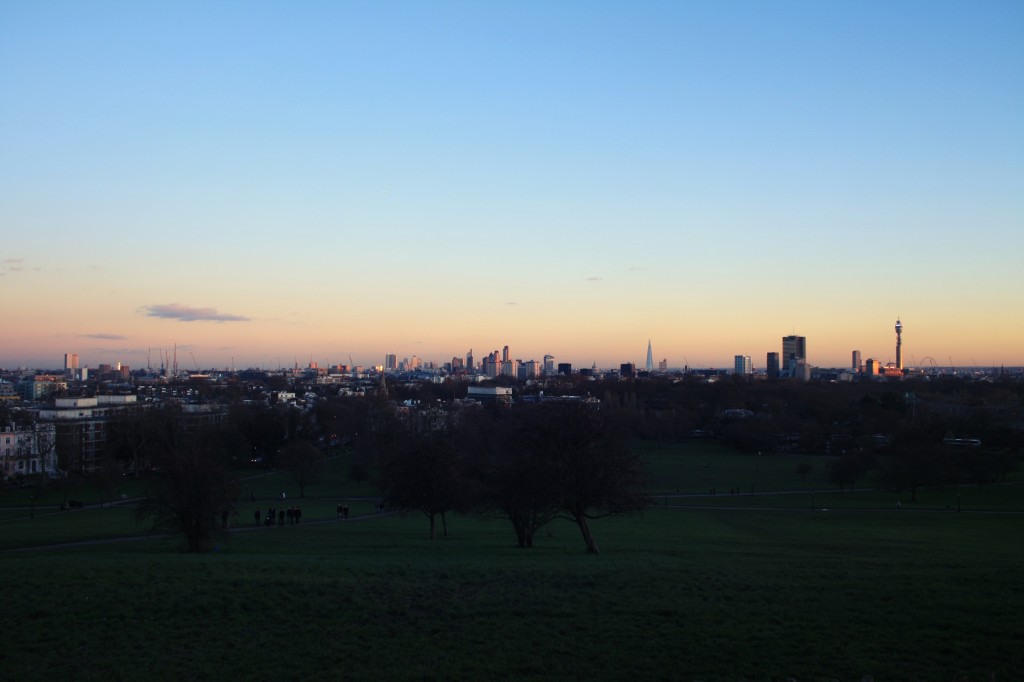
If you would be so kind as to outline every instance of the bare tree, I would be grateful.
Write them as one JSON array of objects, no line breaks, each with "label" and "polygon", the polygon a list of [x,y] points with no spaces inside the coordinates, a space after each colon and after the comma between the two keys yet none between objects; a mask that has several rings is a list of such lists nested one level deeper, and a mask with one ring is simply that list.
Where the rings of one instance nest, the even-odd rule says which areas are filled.
[{"label": "bare tree", "polygon": [[379,441],[379,466],[380,482],[388,506],[404,510],[415,510],[424,514],[429,520],[431,540],[436,538],[436,519],[440,518],[444,536],[448,537],[447,512],[467,510],[471,503],[473,483],[467,475],[460,449],[456,448],[452,436],[447,432],[420,433],[411,428],[392,424],[388,438]]},{"label": "bare tree", "polygon": [[507,410],[476,410],[464,420],[460,435],[460,445],[470,453],[475,478],[480,481],[482,492],[480,506],[483,515],[504,519],[510,522],[515,532],[518,546],[524,549],[532,547],[536,533],[557,517],[559,512],[557,488],[554,474],[542,448],[537,447],[536,433],[523,413],[513,413]]},{"label": "bare tree", "polygon": [[645,477],[639,456],[629,448],[627,426],[613,417],[578,402],[540,407],[544,410],[537,415],[537,435],[540,441],[540,447],[550,461],[559,496],[558,506],[579,528],[588,553],[599,554],[598,546],[590,528],[589,520],[640,510],[646,504]]},{"label": "bare tree", "polygon": [[473,434],[461,440],[476,451],[477,471],[484,488],[484,505],[488,513],[503,517],[512,523],[520,547],[531,548],[536,532],[555,518],[568,518],[579,528],[588,552],[600,553],[589,522],[604,516],[630,512],[641,508],[646,502],[643,471],[638,456],[628,448],[626,420],[604,414],[596,408],[578,402],[517,407],[509,411],[480,411]]},{"label": "bare tree", "polygon": [[300,497],[304,498],[305,488],[318,480],[322,474],[326,464],[326,458],[322,450],[306,440],[297,439],[289,442],[282,450],[278,458],[280,465],[292,475],[300,490]]},{"label": "bare tree", "polygon": [[206,444],[216,439],[205,439],[199,433],[197,437],[183,441],[179,439],[154,457],[156,471],[151,481],[150,496],[137,508],[139,518],[151,520],[155,530],[181,534],[189,552],[209,551],[215,540],[224,533],[222,517],[234,510],[236,497],[234,486],[228,476],[226,468],[215,448]]}]

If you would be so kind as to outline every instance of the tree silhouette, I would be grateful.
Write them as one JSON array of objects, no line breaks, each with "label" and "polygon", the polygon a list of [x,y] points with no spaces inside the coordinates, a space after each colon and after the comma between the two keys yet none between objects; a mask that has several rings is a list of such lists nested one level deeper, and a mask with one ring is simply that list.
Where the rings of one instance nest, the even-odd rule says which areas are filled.
[{"label": "tree silhouette", "polygon": [[291,474],[300,490],[300,497],[304,499],[304,491],[307,486],[319,480],[326,464],[326,458],[322,450],[306,440],[291,440],[282,450],[278,458],[280,465]]},{"label": "tree silhouette", "polygon": [[201,433],[190,439],[177,438],[154,457],[156,471],[150,481],[149,495],[137,509],[138,518],[151,520],[154,530],[182,534],[189,552],[208,551],[216,539],[224,534],[221,516],[234,510],[236,498],[234,486],[228,477],[226,467],[216,448],[207,444],[215,442],[215,438],[204,438]]}]

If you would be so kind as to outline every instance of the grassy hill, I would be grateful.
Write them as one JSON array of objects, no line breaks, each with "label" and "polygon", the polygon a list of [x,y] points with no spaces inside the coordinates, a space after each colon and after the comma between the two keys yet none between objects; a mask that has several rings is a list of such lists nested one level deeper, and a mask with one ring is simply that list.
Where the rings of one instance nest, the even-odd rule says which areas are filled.
[{"label": "grassy hill", "polygon": [[[0,528],[5,584],[0,666],[6,679],[412,679],[495,679],[860,680],[865,674],[881,680],[1013,679],[1024,667],[1024,636],[1019,626],[1024,597],[1019,571],[1024,562],[1024,513],[1024,487],[1015,485],[920,491],[915,505],[893,492],[816,492],[812,510],[809,491],[829,489],[814,473],[796,474],[798,462],[733,455],[702,442],[647,452],[657,504],[640,515],[594,522],[602,556],[586,556],[576,527],[564,521],[546,527],[531,550],[517,550],[508,524],[465,517],[452,519],[452,537],[430,542],[423,517],[374,514],[372,488],[347,481],[345,457],[333,461],[331,475],[308,489],[301,526],[252,528],[252,509],[298,494],[281,473],[243,480],[258,501],[243,505],[229,541],[208,555],[185,555],[171,538],[40,549],[43,544],[139,534],[128,505],[59,513],[37,506],[33,519],[15,496],[5,496]],[[752,482],[758,492],[797,491],[779,495],[727,494]],[[333,508],[347,499],[353,519],[338,522]],[[959,494],[963,512],[945,508]]]}]

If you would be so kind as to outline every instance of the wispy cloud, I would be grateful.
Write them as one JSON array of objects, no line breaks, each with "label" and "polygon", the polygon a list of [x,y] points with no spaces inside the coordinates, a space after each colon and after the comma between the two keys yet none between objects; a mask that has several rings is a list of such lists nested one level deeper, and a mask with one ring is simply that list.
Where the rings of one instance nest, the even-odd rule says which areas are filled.
[{"label": "wispy cloud", "polygon": [[0,269],[10,272],[17,272],[23,270],[24,259],[20,258],[15,258],[7,258],[0,261]]},{"label": "wispy cloud", "polygon": [[94,334],[81,334],[80,336],[84,338],[88,338],[100,340],[126,340],[128,337],[121,335],[116,334],[100,333],[96,333]]},{"label": "wispy cloud", "polygon": [[601,281],[601,279],[603,278],[594,276],[595,277],[589,277],[585,280],[591,282]]},{"label": "wispy cloud", "polygon": [[514,306],[518,305],[518,303],[514,301],[509,301],[511,302],[506,302],[506,305],[509,306]]},{"label": "wispy cloud", "polygon": [[186,322],[201,321],[228,322],[246,322],[252,319],[248,317],[219,312],[213,308],[200,308],[174,303],[170,304],[158,304],[145,307],[147,316],[157,317],[167,319],[175,319]]}]

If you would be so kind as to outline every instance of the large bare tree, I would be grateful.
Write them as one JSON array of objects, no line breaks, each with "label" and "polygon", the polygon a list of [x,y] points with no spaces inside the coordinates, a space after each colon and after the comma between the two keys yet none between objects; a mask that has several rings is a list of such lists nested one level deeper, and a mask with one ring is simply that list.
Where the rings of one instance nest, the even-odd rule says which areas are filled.
[{"label": "large bare tree", "polygon": [[236,502],[235,486],[228,476],[223,454],[216,445],[218,439],[213,435],[198,433],[188,438],[178,437],[154,456],[155,470],[147,499],[137,508],[140,518],[151,520],[155,530],[180,534],[184,537],[187,549],[192,552],[207,551],[224,532],[223,518],[234,510]]}]

